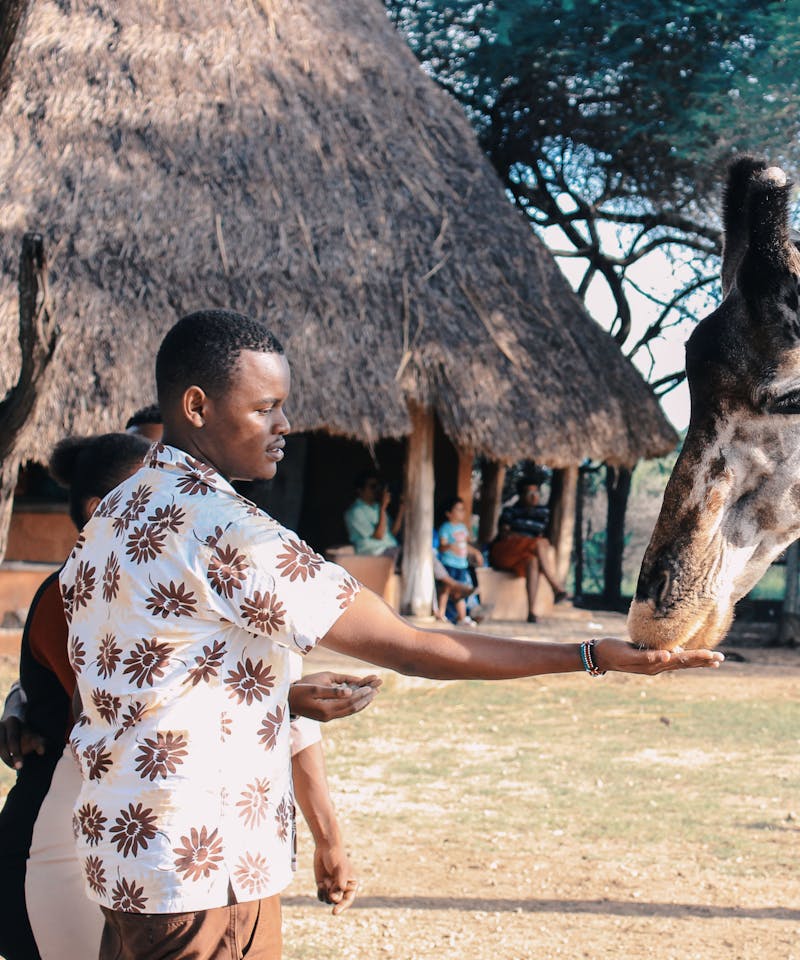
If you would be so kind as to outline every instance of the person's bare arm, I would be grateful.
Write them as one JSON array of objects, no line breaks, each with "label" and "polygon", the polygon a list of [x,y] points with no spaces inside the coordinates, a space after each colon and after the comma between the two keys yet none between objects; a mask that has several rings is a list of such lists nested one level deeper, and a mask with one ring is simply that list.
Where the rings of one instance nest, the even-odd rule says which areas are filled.
[{"label": "person's bare arm", "polygon": [[474,567],[483,567],[484,563],[484,557],[482,553],[478,548],[468,544],[468,555],[472,558]]},{"label": "person's bare arm", "polygon": [[385,536],[387,528],[387,512],[391,497],[389,490],[384,490],[381,496],[378,521],[372,533],[373,539],[381,540]]},{"label": "person's bare arm", "polygon": [[355,899],[358,884],[347,856],[327,783],[322,746],[319,741],[294,754],[292,761],[293,780],[296,800],[307,822],[315,843],[314,868],[318,897],[322,902],[334,904],[333,913],[338,914],[347,909]]},{"label": "person's bare arm", "polygon": [[[362,590],[321,641],[323,646],[376,665],[393,669],[400,673],[438,679],[476,679],[499,680],[543,674],[584,670],[578,643],[557,643],[517,640],[478,633],[455,630],[432,630],[417,628],[398,616],[377,595],[366,589]],[[613,638],[603,638],[595,642],[594,657],[598,669],[653,675],[664,671],[692,667],[717,667],[724,658],[721,654],[705,650],[673,651],[640,650],[631,643]]]}]

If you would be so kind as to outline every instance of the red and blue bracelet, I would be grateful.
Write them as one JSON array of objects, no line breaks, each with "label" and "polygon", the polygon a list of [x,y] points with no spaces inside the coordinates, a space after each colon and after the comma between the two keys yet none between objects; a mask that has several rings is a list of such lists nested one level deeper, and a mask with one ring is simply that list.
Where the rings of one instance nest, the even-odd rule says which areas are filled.
[{"label": "red and blue bracelet", "polygon": [[606,671],[600,669],[596,664],[594,657],[595,640],[591,639],[580,644],[580,655],[584,670],[593,677],[605,675]]}]

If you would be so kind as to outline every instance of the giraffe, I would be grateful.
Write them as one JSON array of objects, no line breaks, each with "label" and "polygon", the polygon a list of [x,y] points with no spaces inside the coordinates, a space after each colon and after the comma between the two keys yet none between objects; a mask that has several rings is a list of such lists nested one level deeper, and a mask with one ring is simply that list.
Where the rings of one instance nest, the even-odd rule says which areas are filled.
[{"label": "giraffe", "polygon": [[782,169],[745,155],[731,163],[723,199],[722,305],[699,323],[686,343],[686,369],[691,401],[690,421],[685,441],[665,490],[661,511],[642,563],[636,591],[627,619],[631,638],[642,646],[659,649],[713,647],[724,637],[732,621],[734,604],[756,584],[771,562],[800,535],[800,314],[798,310],[800,259],[789,226],[789,198],[791,185]]}]

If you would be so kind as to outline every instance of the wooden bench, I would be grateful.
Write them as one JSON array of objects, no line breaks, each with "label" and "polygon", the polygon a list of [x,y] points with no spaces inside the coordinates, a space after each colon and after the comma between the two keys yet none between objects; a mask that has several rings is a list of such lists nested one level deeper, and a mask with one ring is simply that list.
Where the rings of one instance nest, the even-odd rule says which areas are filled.
[{"label": "wooden bench", "polygon": [[[478,587],[481,603],[491,607],[490,619],[495,620],[526,621],[528,613],[528,602],[525,578],[488,567],[476,568]],[[537,589],[536,608],[539,615],[546,615],[552,611],[554,598],[552,589],[544,577],[540,576]]]}]

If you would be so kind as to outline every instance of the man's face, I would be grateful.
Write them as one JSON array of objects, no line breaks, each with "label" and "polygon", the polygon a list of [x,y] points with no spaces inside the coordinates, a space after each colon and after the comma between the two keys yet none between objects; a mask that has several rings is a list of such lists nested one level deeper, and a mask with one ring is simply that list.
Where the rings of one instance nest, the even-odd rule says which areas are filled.
[{"label": "man's face", "polygon": [[380,488],[380,480],[376,477],[371,477],[366,479],[365,483],[357,493],[362,500],[368,504],[375,503],[378,499]]},{"label": "man's face", "polygon": [[275,476],[278,464],[283,458],[284,437],[291,429],[283,408],[290,389],[290,372],[287,358],[281,354],[242,350],[227,389],[217,398],[206,397],[203,407],[203,425],[196,438],[197,446],[205,459],[229,480],[269,480]]},{"label": "man's face", "polygon": [[530,507],[538,505],[540,499],[539,488],[535,485],[529,485],[524,488],[521,499],[522,503],[526,506]]}]

